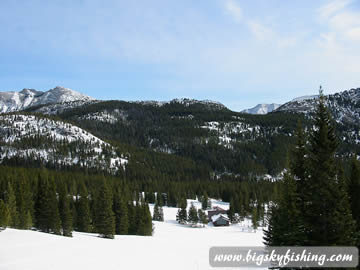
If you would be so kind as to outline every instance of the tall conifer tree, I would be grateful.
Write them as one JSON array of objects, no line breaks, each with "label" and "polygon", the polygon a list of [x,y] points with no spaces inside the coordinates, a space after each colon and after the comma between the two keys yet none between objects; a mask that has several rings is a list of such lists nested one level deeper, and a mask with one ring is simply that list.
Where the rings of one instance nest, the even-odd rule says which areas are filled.
[{"label": "tall conifer tree", "polygon": [[10,218],[9,210],[8,210],[7,206],[4,201],[0,199],[0,230],[6,229],[6,228],[8,225]]},{"label": "tall conifer tree", "polygon": [[61,222],[62,230],[62,234],[65,236],[71,237],[72,235],[72,214],[70,208],[70,197],[65,183],[61,183],[60,185],[59,192],[59,211]]},{"label": "tall conifer tree", "polygon": [[96,231],[99,233],[100,237],[113,239],[115,232],[115,219],[114,214],[112,208],[112,196],[110,188],[108,184],[105,179],[102,179],[101,188],[95,203],[95,213],[96,217],[95,224]]},{"label": "tall conifer tree", "polygon": [[8,182],[7,189],[5,196],[5,202],[7,206],[9,213],[9,218],[8,225],[13,228],[17,228],[18,222],[18,213],[17,208],[16,197],[13,186],[12,185],[10,182]]},{"label": "tall conifer tree", "polygon": [[90,226],[91,222],[91,217],[89,205],[88,192],[86,187],[82,181],[79,188],[79,194],[76,205],[77,221],[77,230],[81,232],[90,232],[91,230]]},{"label": "tall conifer tree", "polygon": [[314,127],[310,135],[310,145],[308,170],[309,174],[304,193],[305,206],[303,216],[306,238],[305,244],[312,245],[352,245],[354,242],[354,223],[351,213],[347,195],[344,184],[344,180],[337,167],[335,156],[338,144],[336,136],[334,123],[325,104],[325,99],[320,88],[320,98],[316,113]]}]

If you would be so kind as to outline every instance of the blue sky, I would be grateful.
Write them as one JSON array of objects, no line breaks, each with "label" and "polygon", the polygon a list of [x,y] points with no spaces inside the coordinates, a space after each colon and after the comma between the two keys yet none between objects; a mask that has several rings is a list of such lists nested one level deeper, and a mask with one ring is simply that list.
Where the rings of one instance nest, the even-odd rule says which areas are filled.
[{"label": "blue sky", "polygon": [[332,93],[347,89],[360,87],[360,0],[294,0],[290,1],[276,0],[136,0],[132,1],[114,0],[51,0],[0,0],[0,91],[17,91],[26,87],[45,91],[58,85],[70,88],[100,99],[143,100],[168,100],[181,97],[217,100],[236,111],[262,103],[282,103],[298,96],[316,93],[320,83],[324,86],[326,93]]}]

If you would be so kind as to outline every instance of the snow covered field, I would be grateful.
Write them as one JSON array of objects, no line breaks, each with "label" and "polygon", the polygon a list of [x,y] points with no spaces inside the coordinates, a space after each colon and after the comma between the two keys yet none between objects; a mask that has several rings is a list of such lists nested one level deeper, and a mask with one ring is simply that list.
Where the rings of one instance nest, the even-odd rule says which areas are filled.
[{"label": "snow covered field", "polygon": [[[250,222],[246,221],[241,224],[228,227],[216,227],[210,226],[203,228],[193,228],[177,224],[175,220],[177,208],[164,207],[165,222],[155,222],[155,232],[152,237],[134,236],[116,236],[115,240],[101,239],[94,234],[74,232],[73,238],[69,238],[32,231],[27,231],[8,229],[0,233],[0,270],[61,270],[68,269],[95,270],[102,269],[106,270],[133,269],[179,269],[183,270],[212,269],[208,262],[209,248],[213,246],[262,246],[262,228],[258,229],[256,233],[248,229]],[[213,206],[218,205],[227,210],[228,204],[214,202]]]}]

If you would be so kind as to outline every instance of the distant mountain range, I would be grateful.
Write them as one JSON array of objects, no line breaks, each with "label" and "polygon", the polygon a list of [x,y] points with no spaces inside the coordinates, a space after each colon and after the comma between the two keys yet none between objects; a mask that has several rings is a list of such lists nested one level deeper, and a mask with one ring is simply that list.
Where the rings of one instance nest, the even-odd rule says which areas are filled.
[{"label": "distant mountain range", "polygon": [[275,110],[281,106],[281,104],[277,104],[274,103],[270,104],[259,104],[252,108],[243,110],[240,112],[251,114],[266,114],[271,112]]},{"label": "distant mountain range", "polygon": [[71,102],[76,101],[91,101],[95,99],[70,89],[58,86],[45,92],[34,90],[36,89],[28,89],[26,88],[19,92],[0,92],[0,112],[3,113],[16,111],[23,110],[30,107],[44,104],[63,103]]},{"label": "distant mountain range", "polygon": [[[45,92],[32,89],[25,89],[20,92],[0,92],[0,159],[0,163],[4,164],[26,166],[42,164],[55,168],[72,167],[101,170],[117,173],[126,168],[127,173],[142,173],[159,177],[177,177],[181,175],[188,179],[223,177],[256,177],[268,174],[275,176],[282,172],[286,163],[286,153],[295,141],[294,136],[298,119],[303,122],[304,127],[311,128],[311,119],[316,107],[318,96],[308,96],[297,98],[280,106],[276,104],[260,104],[254,108],[241,112],[231,111],[222,104],[214,101],[202,101],[191,99],[175,99],[167,102],[149,101],[130,102],[122,101],[100,101],[67,88],[57,87]],[[360,153],[360,87],[327,96],[327,103],[338,125],[337,131],[341,142],[340,155],[348,156],[352,153]]]}]

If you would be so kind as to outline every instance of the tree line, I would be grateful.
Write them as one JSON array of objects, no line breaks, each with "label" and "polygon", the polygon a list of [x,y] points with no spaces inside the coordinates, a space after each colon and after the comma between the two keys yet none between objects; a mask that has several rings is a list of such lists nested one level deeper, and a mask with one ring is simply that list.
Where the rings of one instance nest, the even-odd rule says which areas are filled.
[{"label": "tree line", "polygon": [[[153,179],[128,180],[125,175],[117,176],[79,172],[80,171],[59,171],[42,168],[28,168],[0,166],[0,228],[8,227],[20,229],[34,229],[45,232],[71,236],[73,231],[97,233],[103,237],[112,238],[115,234],[146,235],[151,235],[153,229],[151,220],[161,221],[164,219],[162,206],[175,207],[181,207],[183,200],[201,198],[205,210],[209,205],[209,197],[229,202],[233,198],[238,198],[240,193],[242,199],[238,201],[244,209],[249,209],[248,205],[257,200],[261,200],[267,202],[271,200],[275,184],[269,181],[238,181],[222,180],[172,181],[164,179]],[[155,204],[153,217],[152,218],[148,207],[149,203]],[[200,220],[203,213],[197,213]],[[195,223],[190,218],[189,222]]]}]

